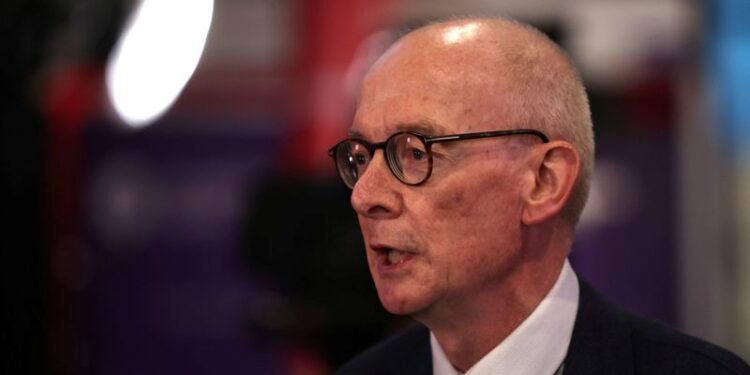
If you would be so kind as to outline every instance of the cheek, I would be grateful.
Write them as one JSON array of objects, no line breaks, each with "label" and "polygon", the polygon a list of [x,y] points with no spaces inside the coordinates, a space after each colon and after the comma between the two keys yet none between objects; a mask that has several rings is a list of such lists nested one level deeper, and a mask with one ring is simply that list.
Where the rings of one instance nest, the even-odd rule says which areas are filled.
[{"label": "cheek", "polygon": [[438,192],[429,195],[434,199],[434,207],[435,215],[448,220],[459,219],[469,219],[484,222],[491,224],[500,220],[505,216],[511,216],[516,213],[518,203],[520,202],[518,184],[511,184],[509,178],[501,178],[498,174],[492,177],[476,180],[457,178]]},{"label": "cheek", "polygon": [[[471,181],[465,178],[457,178],[451,181],[444,181],[442,191],[429,192],[422,206],[424,212],[429,212],[430,219],[423,233],[428,236],[431,243],[452,252],[461,251],[479,251],[478,257],[482,257],[484,249],[513,248],[515,244],[517,231],[521,218],[521,208],[518,184],[510,184],[511,179],[497,177]],[[477,261],[478,259],[461,259],[453,258],[453,261]]]},{"label": "cheek", "polygon": [[436,211],[437,213],[442,215],[447,214],[451,214],[456,211],[462,211],[459,209],[472,206],[471,204],[466,204],[467,189],[459,186],[457,189],[453,189],[442,197],[442,199],[438,200],[435,205]]},{"label": "cheek", "polygon": [[433,208],[436,218],[429,231],[440,239],[441,251],[439,263],[447,265],[443,276],[455,283],[479,286],[493,279],[494,275],[501,275],[514,258],[520,237],[520,224],[521,214],[518,184],[510,184],[508,179],[494,178],[472,183],[467,182],[455,185],[445,194],[436,194]]}]

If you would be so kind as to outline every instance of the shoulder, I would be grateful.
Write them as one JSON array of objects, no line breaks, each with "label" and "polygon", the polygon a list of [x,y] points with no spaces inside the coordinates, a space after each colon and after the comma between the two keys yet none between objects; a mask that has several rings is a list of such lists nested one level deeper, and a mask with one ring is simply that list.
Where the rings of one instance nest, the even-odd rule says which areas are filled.
[{"label": "shoulder", "polygon": [[429,330],[421,325],[416,325],[399,334],[390,337],[361,353],[338,369],[335,373],[340,375],[351,374],[368,374],[431,373],[431,353],[429,339]]},{"label": "shoulder", "polygon": [[670,369],[672,373],[687,374],[750,374],[750,367],[738,356],[723,348],[698,338],[684,334],[661,323],[634,316],[630,316],[632,330],[633,352],[635,363],[646,372],[662,373],[662,369]]},{"label": "shoulder", "polygon": [[[750,367],[740,358],[726,349],[680,332],[664,324],[631,314],[610,303],[584,282],[580,282],[581,299],[568,355],[571,367],[582,370],[574,373],[601,373],[605,368],[607,373],[626,374],[750,374]],[[568,360],[566,360],[566,371],[568,368]]]}]

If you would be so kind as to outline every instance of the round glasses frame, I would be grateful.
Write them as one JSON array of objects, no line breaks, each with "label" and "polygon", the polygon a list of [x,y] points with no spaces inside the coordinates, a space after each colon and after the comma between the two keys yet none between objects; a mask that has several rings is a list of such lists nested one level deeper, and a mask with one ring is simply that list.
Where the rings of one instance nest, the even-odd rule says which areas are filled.
[{"label": "round glasses frame", "polygon": [[[549,139],[544,133],[533,129],[514,129],[508,130],[467,133],[437,136],[429,136],[413,131],[399,132],[391,135],[384,142],[376,143],[371,143],[361,139],[349,138],[338,143],[329,149],[328,153],[333,159],[340,177],[347,187],[353,189],[361,174],[355,164],[349,145],[356,143],[361,145],[368,151],[370,160],[374,156],[376,150],[382,149],[389,169],[398,180],[407,185],[414,186],[422,184],[431,176],[433,164],[433,158],[430,145],[437,143],[454,142],[464,140],[487,138],[516,135],[530,135],[538,137],[544,143],[548,143]],[[400,168],[398,156],[393,153],[396,148],[392,147],[393,141],[404,135],[414,136],[424,145],[424,151],[427,157],[427,169],[423,178],[413,181],[408,180],[404,174],[399,172]],[[369,165],[369,159],[365,165]]]}]

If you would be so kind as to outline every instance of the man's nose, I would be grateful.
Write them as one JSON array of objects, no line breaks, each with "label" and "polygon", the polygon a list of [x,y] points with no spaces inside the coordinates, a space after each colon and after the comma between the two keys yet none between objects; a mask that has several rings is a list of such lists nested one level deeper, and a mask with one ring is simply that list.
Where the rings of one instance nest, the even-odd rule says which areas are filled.
[{"label": "man's nose", "polygon": [[365,171],[356,183],[353,189],[351,197],[351,203],[355,211],[360,215],[374,219],[387,219],[396,217],[401,214],[402,204],[402,198],[397,190],[401,184],[389,170],[382,152],[376,152]]}]

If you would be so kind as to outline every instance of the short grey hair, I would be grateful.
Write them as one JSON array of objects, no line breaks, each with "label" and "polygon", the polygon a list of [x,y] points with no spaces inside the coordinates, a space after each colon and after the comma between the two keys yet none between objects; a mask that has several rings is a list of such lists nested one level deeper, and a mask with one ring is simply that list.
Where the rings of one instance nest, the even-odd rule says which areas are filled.
[{"label": "short grey hair", "polygon": [[581,76],[568,54],[545,34],[532,26],[507,18],[470,18],[497,27],[498,35],[509,30],[522,31],[517,39],[498,42],[504,69],[513,84],[509,96],[513,109],[510,120],[515,126],[533,128],[543,131],[551,140],[559,139],[570,142],[578,153],[581,164],[580,173],[570,197],[562,212],[563,218],[574,228],[585,206],[589,193],[593,171],[595,145],[589,100]]}]

